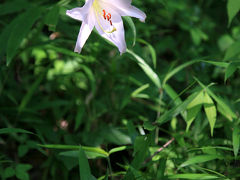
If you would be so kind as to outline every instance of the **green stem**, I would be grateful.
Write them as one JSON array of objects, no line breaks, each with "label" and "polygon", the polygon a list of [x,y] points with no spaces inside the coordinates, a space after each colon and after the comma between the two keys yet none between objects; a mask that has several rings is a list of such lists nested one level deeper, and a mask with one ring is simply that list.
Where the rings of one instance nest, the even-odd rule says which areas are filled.
[{"label": "green stem", "polygon": [[[159,93],[159,109],[157,113],[156,121],[155,122],[157,122],[157,121],[160,117],[161,115],[161,111],[160,113],[161,109],[161,103],[163,95],[163,91],[162,87],[159,91],[160,95]],[[155,133],[155,144],[157,145],[158,144],[159,134],[159,129],[157,126]]]},{"label": "green stem", "polygon": [[107,158],[110,174],[111,180],[113,180],[112,169],[111,162],[110,161],[110,157]]}]

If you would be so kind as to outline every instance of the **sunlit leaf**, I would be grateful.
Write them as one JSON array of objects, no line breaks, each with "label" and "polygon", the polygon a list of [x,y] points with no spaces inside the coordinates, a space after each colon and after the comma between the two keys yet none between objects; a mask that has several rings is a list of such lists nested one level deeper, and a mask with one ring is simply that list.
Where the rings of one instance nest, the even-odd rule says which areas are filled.
[{"label": "sunlit leaf", "polygon": [[133,92],[132,92],[131,96],[133,97],[137,97],[135,96],[139,95],[139,93],[140,93],[146,89],[149,88],[149,84],[144,84],[146,85],[143,85],[137,89]]},{"label": "sunlit leaf", "polygon": [[117,147],[110,150],[109,153],[110,154],[112,154],[118,152],[123,151],[127,149],[127,146],[120,146],[122,147]]},{"label": "sunlit leaf", "polygon": [[218,110],[231,121],[232,121],[233,117],[234,119],[237,118],[236,114],[233,112],[229,106],[225,104],[225,103],[221,98],[216,95],[207,87],[203,84],[196,78],[195,78],[202,88],[204,88],[208,94],[210,96],[217,102]]},{"label": "sunlit leaf", "polygon": [[204,95],[203,100],[204,98],[204,109],[208,120],[211,128],[211,134],[213,137],[213,132],[216,120],[217,115],[217,111],[213,101],[209,95],[205,92]]},{"label": "sunlit leaf", "polygon": [[167,177],[170,179],[192,179],[197,180],[195,179],[204,180],[215,179],[219,179],[219,177],[215,175],[207,174],[177,174],[175,175],[171,175]]},{"label": "sunlit leaf", "polygon": [[179,166],[179,168],[181,168],[191,165],[199,163],[203,163],[209,161],[217,159],[221,159],[223,157],[216,155],[197,155],[199,156],[195,156],[191,158],[190,158]]},{"label": "sunlit leaf", "polygon": [[[44,145],[38,145],[45,148],[54,149],[70,150],[79,150],[79,147],[81,146],[73,145],[67,145],[51,144],[48,144]],[[107,152],[100,148],[96,147],[90,147],[82,146],[82,149],[85,151],[96,153],[101,154],[99,155],[107,157],[110,155]]]}]

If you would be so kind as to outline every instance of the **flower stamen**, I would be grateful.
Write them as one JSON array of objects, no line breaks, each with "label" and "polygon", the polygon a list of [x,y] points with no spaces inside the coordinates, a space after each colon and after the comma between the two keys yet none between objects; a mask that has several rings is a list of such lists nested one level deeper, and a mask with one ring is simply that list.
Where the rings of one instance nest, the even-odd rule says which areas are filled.
[{"label": "flower stamen", "polygon": [[[97,22],[99,26],[102,30],[104,32],[110,34],[108,33],[112,33],[118,30],[113,26],[113,24],[111,18],[112,17],[111,13],[109,13],[107,14],[106,10],[103,9],[101,14],[100,8],[101,10],[101,8],[97,2],[96,0],[93,3],[94,10],[96,17]],[[104,20],[105,20],[109,21],[110,25],[114,28],[110,31],[108,31],[104,29],[100,21],[99,17],[100,17],[103,16]]]}]

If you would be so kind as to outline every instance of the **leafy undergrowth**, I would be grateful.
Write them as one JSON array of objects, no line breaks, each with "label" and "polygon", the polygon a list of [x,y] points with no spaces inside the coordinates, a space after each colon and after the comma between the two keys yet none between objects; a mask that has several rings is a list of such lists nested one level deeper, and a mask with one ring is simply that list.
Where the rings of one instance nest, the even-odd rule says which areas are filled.
[{"label": "leafy undergrowth", "polygon": [[164,0],[133,1],[132,3],[147,14],[146,23],[124,16],[125,34],[128,48],[126,53],[120,56],[118,49],[104,40],[94,31],[85,45],[80,55],[73,52],[80,25],[80,23],[69,18],[65,13],[67,9],[83,5],[84,1],[63,0],[59,1],[38,0],[2,0],[0,6],[0,152],[0,179],[18,179],[22,180],[35,179],[79,179],[83,180],[96,179],[102,180],[109,179],[141,180],[150,179],[227,179],[236,180],[240,178],[240,158],[239,154],[240,132],[239,120],[240,104],[239,88],[240,46],[239,0],[217,1],[188,0],[184,1]]}]

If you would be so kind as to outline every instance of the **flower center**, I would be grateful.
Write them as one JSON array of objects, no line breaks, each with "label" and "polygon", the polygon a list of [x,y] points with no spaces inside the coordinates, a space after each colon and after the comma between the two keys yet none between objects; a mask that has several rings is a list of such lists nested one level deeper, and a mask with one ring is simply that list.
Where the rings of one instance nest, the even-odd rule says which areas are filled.
[{"label": "flower center", "polygon": [[[99,4],[98,4],[97,0],[94,0],[93,5],[94,11],[96,16],[97,22],[100,28],[101,28],[103,32],[108,33],[112,33],[116,31],[118,30],[113,26],[112,19],[111,20],[112,16],[110,12],[109,14],[104,8],[103,10]],[[110,28],[112,29],[109,30],[105,30],[102,25],[101,22],[102,19],[100,18],[103,18],[103,20],[110,24]]]}]

